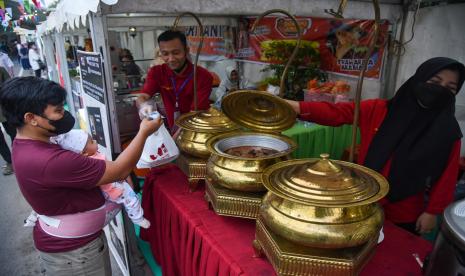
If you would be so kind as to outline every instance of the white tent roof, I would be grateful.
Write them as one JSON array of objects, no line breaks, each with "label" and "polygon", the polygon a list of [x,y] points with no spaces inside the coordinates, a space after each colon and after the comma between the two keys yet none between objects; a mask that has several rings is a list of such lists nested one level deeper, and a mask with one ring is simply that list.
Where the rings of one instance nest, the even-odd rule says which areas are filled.
[{"label": "white tent roof", "polygon": [[79,28],[81,22],[84,27],[86,24],[86,15],[90,12],[96,12],[99,4],[102,2],[108,5],[112,5],[116,4],[119,0],[88,0],[84,1],[68,0],[61,0],[56,7],[55,11],[51,12],[46,21],[41,24],[37,26],[38,33],[41,34],[46,32],[50,32],[55,30],[59,32],[61,31],[65,23],[67,24],[68,28],[74,29],[75,28]]}]

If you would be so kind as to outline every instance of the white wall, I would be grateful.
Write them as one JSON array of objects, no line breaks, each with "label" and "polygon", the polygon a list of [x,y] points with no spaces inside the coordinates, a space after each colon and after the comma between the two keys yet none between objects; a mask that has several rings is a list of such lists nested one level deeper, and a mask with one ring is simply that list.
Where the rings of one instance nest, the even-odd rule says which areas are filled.
[{"label": "white wall", "polygon": [[[465,64],[465,3],[460,4],[454,4],[424,8],[418,11],[416,22],[414,29],[414,37],[412,41],[406,45],[406,52],[401,58],[399,67],[399,71],[396,83],[397,88],[416,72],[415,71],[421,63],[430,58],[440,56],[453,58]],[[465,133],[465,87],[463,87],[456,98],[456,115],[463,133]],[[408,40],[411,36],[411,28],[413,20],[413,12],[410,12],[406,26],[405,37]],[[465,155],[465,139],[462,139],[462,145],[461,156]]]},{"label": "white wall", "polygon": [[[463,4],[455,4],[425,8],[419,10],[417,16],[414,32],[414,37],[412,41],[405,46],[406,53],[401,57],[398,76],[396,83],[396,89],[411,76],[413,75],[418,66],[426,60],[433,57],[441,56],[453,58],[465,63],[465,3]],[[410,11],[405,30],[405,39],[411,38],[411,28],[413,20],[413,12]],[[465,93],[460,93],[457,97],[457,103],[461,105],[465,105]],[[464,87],[461,92],[465,92]]]}]

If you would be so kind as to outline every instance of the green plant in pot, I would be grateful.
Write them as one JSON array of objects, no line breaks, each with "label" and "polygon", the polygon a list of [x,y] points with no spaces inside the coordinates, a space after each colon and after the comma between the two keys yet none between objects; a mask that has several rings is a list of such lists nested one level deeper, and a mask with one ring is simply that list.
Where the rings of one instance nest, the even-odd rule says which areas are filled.
[{"label": "green plant in pot", "polygon": [[[318,79],[321,81],[326,81],[327,77],[326,73],[320,70],[320,62],[319,43],[310,41],[302,41],[295,59],[289,68],[286,80],[286,84],[284,98],[295,100],[303,100],[303,90],[306,86],[308,80],[313,79]],[[279,85],[279,81],[284,71],[284,68],[296,45],[297,41],[295,40],[269,40],[261,43],[262,55],[260,60],[271,63],[261,71],[271,71],[273,75],[261,82],[273,85]]]}]

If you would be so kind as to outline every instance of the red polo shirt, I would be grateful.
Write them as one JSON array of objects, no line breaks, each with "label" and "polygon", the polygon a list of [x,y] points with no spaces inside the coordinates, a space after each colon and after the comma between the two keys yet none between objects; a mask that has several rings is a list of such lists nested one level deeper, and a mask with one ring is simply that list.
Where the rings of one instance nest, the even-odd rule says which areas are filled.
[{"label": "red polo shirt", "polygon": [[[452,202],[459,168],[460,144],[460,138],[454,144],[451,150],[448,164],[442,175],[432,188],[429,194],[429,201],[425,205],[424,195],[424,191],[397,202],[390,202],[386,199],[382,200],[386,218],[396,223],[408,223],[415,222],[420,214],[424,212],[437,215],[441,214],[446,207]],[[322,125],[337,126],[345,124],[352,124],[354,115],[354,103],[343,103],[333,104],[321,102],[300,102],[300,117],[305,120],[312,121]],[[359,157],[357,161],[359,164],[363,164],[370,144],[386,115],[387,111],[387,101],[379,99],[361,101],[360,107],[360,116],[359,127],[361,139]],[[388,161],[381,172],[386,178],[389,174],[391,160]]]},{"label": "red polo shirt", "polygon": [[[193,64],[188,62],[187,67],[181,74],[177,74],[165,64],[154,66],[149,71],[142,92],[151,96],[158,92],[161,94],[166,112],[166,114],[170,129],[174,124],[174,117],[176,98],[176,92],[178,93],[179,101],[179,110],[181,114],[194,110],[194,95],[193,90],[194,86],[193,75]],[[199,66],[197,68],[197,96],[198,110],[204,110],[208,109],[210,105],[209,98],[212,87],[212,76],[207,70]],[[175,89],[173,86],[173,80],[176,87]]]}]

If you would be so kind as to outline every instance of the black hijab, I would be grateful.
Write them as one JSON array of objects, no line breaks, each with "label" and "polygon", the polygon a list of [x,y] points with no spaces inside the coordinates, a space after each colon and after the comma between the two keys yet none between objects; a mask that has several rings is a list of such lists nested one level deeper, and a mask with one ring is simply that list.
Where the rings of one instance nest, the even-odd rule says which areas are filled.
[{"label": "black hijab", "polygon": [[444,69],[450,69],[459,72],[459,80],[457,86],[458,93],[465,79],[465,65],[453,59],[442,57],[436,57],[428,60],[419,66],[415,74],[400,87],[396,94],[388,103],[388,112],[377,133],[374,137],[369,147],[364,165],[379,172],[383,169],[387,161],[392,158],[391,168],[387,179],[390,184],[388,199],[392,202],[401,200],[418,193],[437,182],[447,165],[451,149],[455,141],[461,138],[462,134],[455,116],[455,96],[445,107],[438,109],[427,109],[420,107],[414,95],[414,90],[417,85],[424,83],[440,71]]}]

